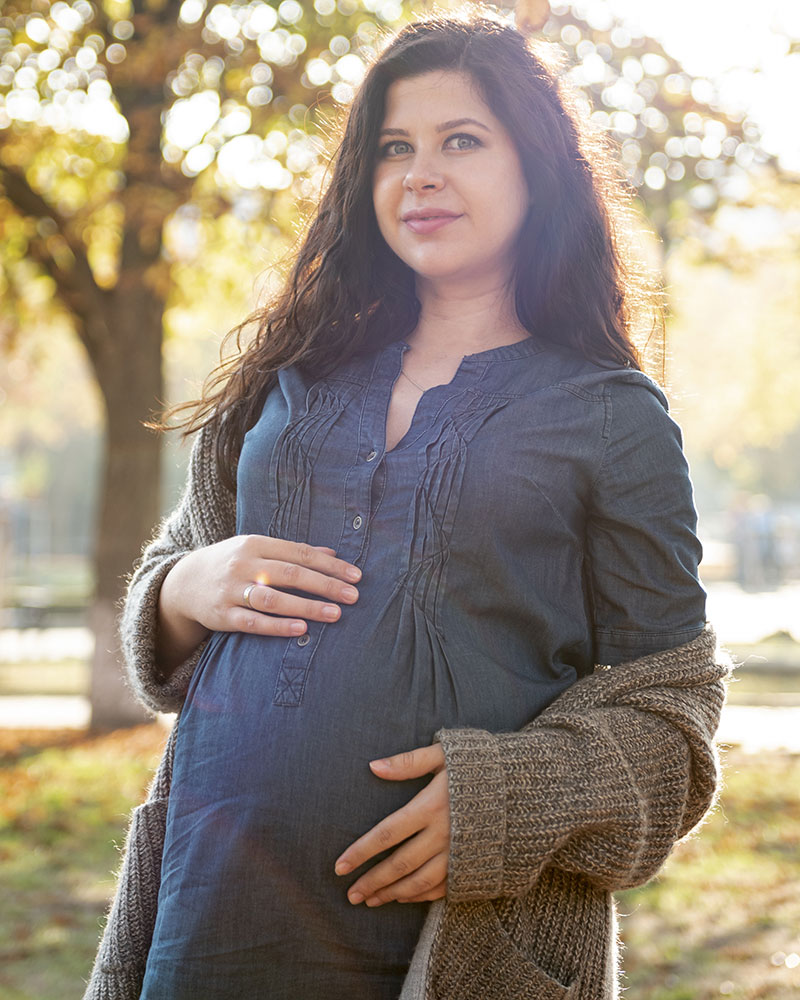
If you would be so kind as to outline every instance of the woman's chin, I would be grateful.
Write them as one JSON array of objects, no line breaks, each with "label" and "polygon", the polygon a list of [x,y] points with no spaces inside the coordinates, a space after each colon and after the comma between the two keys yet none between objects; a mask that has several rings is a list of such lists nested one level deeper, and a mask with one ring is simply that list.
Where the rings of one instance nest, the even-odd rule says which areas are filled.
[{"label": "woman's chin", "polygon": [[464,258],[463,255],[448,254],[446,248],[430,248],[424,253],[410,254],[400,257],[419,278],[431,280],[469,280],[473,281],[477,278],[484,278],[497,266],[493,260],[481,258]]},{"label": "woman's chin", "polygon": [[410,264],[416,275],[418,281],[438,284],[457,285],[470,285],[477,291],[476,284],[483,285],[491,271],[490,263],[456,267],[450,267],[442,266],[441,261],[437,266],[423,267]]}]

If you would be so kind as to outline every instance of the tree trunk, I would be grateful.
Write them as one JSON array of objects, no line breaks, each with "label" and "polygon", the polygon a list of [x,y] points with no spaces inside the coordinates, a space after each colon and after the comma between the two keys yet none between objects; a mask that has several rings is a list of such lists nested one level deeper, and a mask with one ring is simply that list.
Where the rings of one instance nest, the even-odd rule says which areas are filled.
[{"label": "tree trunk", "polygon": [[94,555],[96,588],[89,620],[96,639],[91,672],[91,728],[105,730],[139,723],[147,717],[143,708],[136,703],[125,683],[116,625],[127,578],[146,541],[152,534],[160,509],[160,436],[142,426],[143,421],[153,418],[152,408],[163,399],[161,361],[163,302],[142,277],[129,274],[111,295],[103,316],[98,318],[112,334],[96,340],[104,344],[101,355],[93,359],[106,406],[106,428],[100,504]]}]

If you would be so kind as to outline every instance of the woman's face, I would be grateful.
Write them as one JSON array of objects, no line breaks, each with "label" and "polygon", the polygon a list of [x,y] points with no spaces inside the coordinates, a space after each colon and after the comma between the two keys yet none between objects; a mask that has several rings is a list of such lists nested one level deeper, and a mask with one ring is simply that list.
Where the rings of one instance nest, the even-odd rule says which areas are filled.
[{"label": "woman's face", "polygon": [[[394,82],[389,86],[373,181],[373,201],[379,229],[390,248],[422,279],[467,281],[506,280],[512,271],[514,244],[529,207],[529,193],[514,141],[480,96],[471,75],[453,71],[434,71]],[[421,213],[431,221],[409,218],[408,213]]]}]

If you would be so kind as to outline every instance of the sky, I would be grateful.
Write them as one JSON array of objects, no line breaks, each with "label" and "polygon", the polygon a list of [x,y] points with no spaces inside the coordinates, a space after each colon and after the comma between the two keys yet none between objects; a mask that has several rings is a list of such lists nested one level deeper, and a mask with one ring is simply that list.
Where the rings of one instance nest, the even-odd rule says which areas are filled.
[{"label": "sky", "polygon": [[707,76],[717,82],[725,106],[745,109],[761,127],[763,147],[779,157],[784,169],[800,173],[800,53],[788,54],[790,39],[800,40],[800,0],[686,0],[586,0],[585,9],[608,6],[614,13],[640,25],[646,33],[658,38],[664,46],[691,74]]}]

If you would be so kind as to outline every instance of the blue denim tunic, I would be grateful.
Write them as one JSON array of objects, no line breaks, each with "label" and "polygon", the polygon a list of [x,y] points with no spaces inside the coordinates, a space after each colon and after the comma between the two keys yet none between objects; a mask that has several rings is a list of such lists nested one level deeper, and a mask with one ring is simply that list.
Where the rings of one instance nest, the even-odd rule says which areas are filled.
[{"label": "blue denim tunic", "polygon": [[699,633],[705,620],[692,494],[678,430],[660,389],[639,371],[601,369],[579,357],[526,340],[465,357],[452,381],[424,392],[406,436],[387,454],[384,433],[390,395],[408,345],[401,341],[349,361],[321,380],[286,368],[245,440],[238,469],[237,530],[334,547],[339,557],[361,566],[360,599],[333,624],[310,622],[307,635],[292,639],[216,632],[198,665],[181,719],[169,811],[158,919],[142,996],[154,1000],[247,996],[277,1000],[390,1000],[398,995],[428,904],[391,903],[375,909],[349,905],[345,890],[358,876],[335,877],[333,863],[344,848],[409,799],[430,779],[388,783],[370,773],[369,760],[428,744],[439,727],[477,727],[499,732],[519,729],[597,662],[611,664],[688,641]]}]

